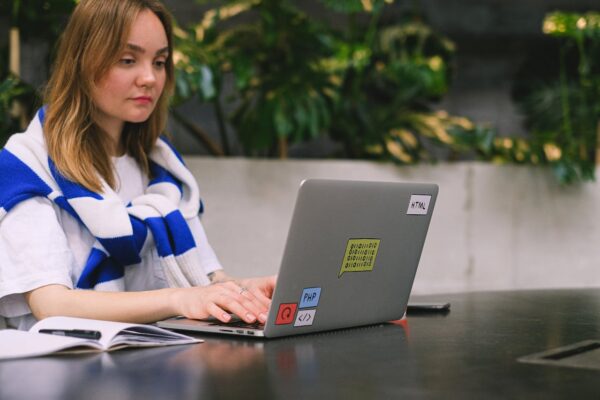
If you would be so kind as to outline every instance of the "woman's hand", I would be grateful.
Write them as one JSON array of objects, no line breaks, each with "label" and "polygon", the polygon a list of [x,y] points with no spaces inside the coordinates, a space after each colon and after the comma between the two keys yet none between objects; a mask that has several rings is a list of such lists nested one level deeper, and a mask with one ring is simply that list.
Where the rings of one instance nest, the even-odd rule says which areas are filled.
[{"label": "woman's hand", "polygon": [[222,282],[217,282],[205,287],[199,287],[175,289],[172,296],[173,307],[179,315],[194,319],[204,319],[212,316],[223,322],[228,322],[231,318],[229,313],[233,313],[249,324],[255,322],[265,323],[275,283],[275,277],[246,279],[239,281],[229,280]]},{"label": "woman's hand", "polygon": [[276,280],[276,275],[270,276],[245,279],[241,279],[239,282],[241,286],[247,288],[258,300],[262,304],[267,307],[267,311],[270,306],[273,293],[275,288]]}]

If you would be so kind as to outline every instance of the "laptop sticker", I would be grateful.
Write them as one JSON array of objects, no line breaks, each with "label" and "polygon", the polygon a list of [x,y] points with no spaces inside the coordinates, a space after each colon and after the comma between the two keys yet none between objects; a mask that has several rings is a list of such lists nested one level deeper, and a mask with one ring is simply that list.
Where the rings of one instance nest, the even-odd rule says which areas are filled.
[{"label": "laptop sticker", "polygon": [[344,273],[351,272],[363,272],[372,271],[374,267],[380,243],[380,239],[368,239],[349,239],[347,245],[341,268],[337,278],[341,278]]},{"label": "laptop sticker", "polygon": [[297,303],[284,303],[280,304],[275,323],[277,325],[291,324],[294,320],[295,313],[297,308]]},{"label": "laptop sticker", "polygon": [[411,195],[407,211],[407,215],[427,215],[430,201],[432,197],[429,195]]},{"label": "laptop sticker", "polygon": [[310,310],[299,310],[296,319],[294,323],[294,327],[306,326],[310,326],[313,325],[316,309],[312,309]]},{"label": "laptop sticker", "polygon": [[299,308],[313,308],[318,306],[321,291],[321,287],[314,287],[310,288],[305,288],[302,293]]}]

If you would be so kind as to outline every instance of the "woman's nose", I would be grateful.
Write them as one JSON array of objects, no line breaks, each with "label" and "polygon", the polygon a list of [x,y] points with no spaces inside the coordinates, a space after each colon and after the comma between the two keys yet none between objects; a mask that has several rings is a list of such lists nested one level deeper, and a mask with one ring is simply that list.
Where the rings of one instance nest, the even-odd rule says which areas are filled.
[{"label": "woman's nose", "polygon": [[138,77],[138,86],[153,86],[157,79],[156,77],[156,73],[152,64],[148,65],[144,64],[142,67]]}]

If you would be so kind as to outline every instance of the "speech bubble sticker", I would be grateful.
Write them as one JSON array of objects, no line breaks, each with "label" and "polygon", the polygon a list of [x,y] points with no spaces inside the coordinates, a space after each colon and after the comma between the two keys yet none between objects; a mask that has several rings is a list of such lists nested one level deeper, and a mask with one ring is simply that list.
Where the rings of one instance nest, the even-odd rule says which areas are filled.
[{"label": "speech bubble sticker", "polygon": [[349,239],[347,245],[341,268],[338,275],[339,279],[345,272],[369,272],[373,270],[375,263],[380,243],[380,239],[365,239]]}]

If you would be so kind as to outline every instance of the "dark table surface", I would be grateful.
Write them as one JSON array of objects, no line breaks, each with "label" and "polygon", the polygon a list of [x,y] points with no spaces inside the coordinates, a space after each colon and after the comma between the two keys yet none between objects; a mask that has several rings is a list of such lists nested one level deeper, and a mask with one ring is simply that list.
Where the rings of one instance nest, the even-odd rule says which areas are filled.
[{"label": "dark table surface", "polygon": [[451,311],[446,314],[410,314],[404,323],[373,326],[273,340],[239,339],[204,335],[205,343],[195,345],[119,351],[94,355],[58,356],[0,362],[0,399],[148,399],[279,398],[375,399],[396,398],[600,398],[600,370],[528,364],[516,361],[520,357],[589,339],[600,339],[600,289],[486,292],[418,297],[412,300],[438,300],[451,302]]}]

